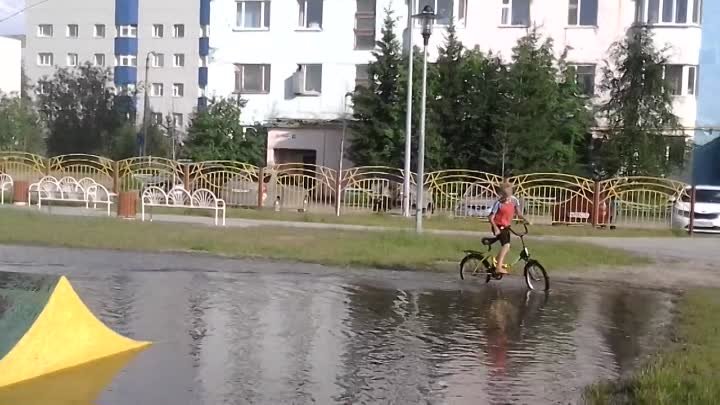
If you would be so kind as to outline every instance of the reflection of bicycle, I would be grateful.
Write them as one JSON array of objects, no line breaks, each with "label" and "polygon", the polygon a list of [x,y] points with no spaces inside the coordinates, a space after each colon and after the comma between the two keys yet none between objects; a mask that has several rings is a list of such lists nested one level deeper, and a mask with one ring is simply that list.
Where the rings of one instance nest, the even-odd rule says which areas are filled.
[{"label": "reflection of bicycle", "polygon": [[[488,247],[487,252],[482,252],[470,250],[465,251],[466,255],[462,260],[460,264],[460,277],[463,280],[473,277],[486,276],[486,283],[492,279],[497,280],[501,280],[504,274],[497,272],[496,266],[497,262],[495,257],[491,252],[492,246],[498,241],[498,237],[487,237],[482,239],[482,244]],[[519,237],[522,244],[522,249],[516,261],[509,265],[505,265],[508,270],[521,261],[525,262],[524,271],[524,277],[528,288],[532,290],[540,290],[545,291],[549,290],[549,279],[546,271],[542,265],[535,259],[531,259],[529,251],[524,240],[524,236],[528,234],[528,226],[524,225],[525,233],[517,233],[510,227],[510,232]]]}]

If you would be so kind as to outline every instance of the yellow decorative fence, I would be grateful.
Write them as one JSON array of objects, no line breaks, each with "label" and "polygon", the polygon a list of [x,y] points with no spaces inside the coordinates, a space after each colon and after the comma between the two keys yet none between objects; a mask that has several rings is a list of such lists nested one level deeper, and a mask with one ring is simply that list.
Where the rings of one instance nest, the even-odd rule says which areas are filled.
[{"label": "yellow decorative fence", "polygon": [[[381,212],[398,215],[402,212],[404,173],[402,169],[389,167],[352,167],[339,173],[333,168],[298,163],[259,167],[240,162],[218,161],[186,163],[153,157],[140,157],[115,161],[103,157],[77,154],[49,158],[20,152],[0,152],[0,173],[7,173],[17,181],[33,182],[46,175],[58,177],[71,176],[76,178],[89,177],[117,192],[139,190],[151,185],[168,189],[179,185],[191,192],[200,188],[210,189],[232,207],[262,207],[330,214],[338,210],[343,214],[356,214]],[[532,173],[509,178],[521,203],[524,214],[536,223],[555,224],[591,224],[603,226],[666,227],[671,223],[674,202],[686,194],[687,184],[665,178],[621,177],[601,181],[560,173]],[[428,214],[459,218],[486,218],[495,200],[503,179],[495,174],[466,170],[445,170],[428,173],[423,180],[425,209]],[[416,175],[412,172],[409,198],[412,210],[416,209]]]}]

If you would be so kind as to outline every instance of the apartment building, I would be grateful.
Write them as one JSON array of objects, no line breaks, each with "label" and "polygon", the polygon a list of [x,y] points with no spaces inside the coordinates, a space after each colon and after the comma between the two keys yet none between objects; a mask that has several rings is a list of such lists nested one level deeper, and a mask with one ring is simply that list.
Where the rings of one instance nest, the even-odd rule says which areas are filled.
[{"label": "apartment building", "polygon": [[[50,0],[33,5],[26,12],[26,45],[24,61],[27,76],[34,83],[40,83],[37,91],[42,91],[42,79],[53,74],[56,68],[78,66],[88,62],[96,66],[113,69],[115,87],[129,90],[138,96],[138,111],[142,112],[144,91],[148,91],[154,120],[165,123],[168,116],[179,128],[185,127],[197,106],[205,104],[201,94],[206,83],[207,67],[202,66],[208,51],[209,0]],[[146,78],[146,60],[150,63]]]},{"label": "apartment building", "polygon": [[[299,161],[337,167],[342,130],[341,120],[349,111],[346,94],[367,79],[366,68],[388,8],[398,18],[397,35],[407,44],[408,3],[401,0],[215,0],[212,4],[210,23],[212,28],[208,94],[220,96],[239,94],[249,101],[244,114],[245,123],[263,122],[270,127],[267,157],[269,164]],[[701,0],[445,0],[413,0],[413,14],[429,3],[438,15],[429,49],[430,59],[436,58],[437,48],[444,40],[444,31],[452,19],[456,22],[458,35],[466,46],[496,51],[509,60],[516,41],[536,25],[544,35],[553,37],[558,54],[568,48],[568,61],[577,66],[578,78],[589,95],[594,92],[611,43],[621,39],[633,22],[640,21],[652,27],[659,47],[668,44],[670,61],[665,73],[672,82],[676,103],[675,110],[689,134],[695,125],[698,70],[701,41],[702,4]],[[415,25],[412,31],[414,45],[422,43],[419,26]]]},{"label": "apartment building", "polygon": [[0,36],[0,52],[3,56],[3,62],[0,66],[0,92],[5,95],[19,95],[21,91],[21,79],[22,75],[21,71],[22,63],[22,39],[9,37]]}]

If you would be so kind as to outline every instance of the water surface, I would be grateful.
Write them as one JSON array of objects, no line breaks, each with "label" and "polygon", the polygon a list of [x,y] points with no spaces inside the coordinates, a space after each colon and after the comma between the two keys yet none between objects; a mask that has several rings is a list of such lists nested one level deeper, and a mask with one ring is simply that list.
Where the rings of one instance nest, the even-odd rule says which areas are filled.
[{"label": "water surface", "polygon": [[549,295],[526,292],[519,278],[489,285],[459,282],[454,274],[345,270],[313,265],[230,260],[182,255],[158,255],[55,249],[0,247],[0,270],[67,274],[83,299],[100,318],[120,333],[157,343],[136,357],[101,395],[97,403],[111,405],[146,404],[456,404],[577,404],[583,387],[599,379],[615,377],[632,369],[640,357],[650,352],[670,318],[671,295],[651,291],[558,284]]}]

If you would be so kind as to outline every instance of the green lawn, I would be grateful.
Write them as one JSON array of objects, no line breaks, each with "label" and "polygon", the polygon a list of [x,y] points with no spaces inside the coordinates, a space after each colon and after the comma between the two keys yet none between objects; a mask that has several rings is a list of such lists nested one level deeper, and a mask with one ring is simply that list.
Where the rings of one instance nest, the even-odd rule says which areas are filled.
[{"label": "green lawn", "polygon": [[[195,225],[148,223],[121,220],[54,216],[16,210],[3,210],[0,214],[0,244],[27,244],[86,248],[102,248],[145,251],[191,251],[238,257],[252,257],[348,266],[449,271],[456,271],[464,249],[480,249],[479,241],[469,237],[430,235],[419,236],[406,231],[370,232],[327,230],[316,230],[276,227],[223,228]],[[530,246],[533,256],[540,260],[551,273],[557,271],[580,271],[601,266],[618,266],[648,263],[646,259],[621,251],[577,242],[533,241]]]},{"label": "green lawn", "polygon": [[[269,210],[230,208],[227,213],[228,218],[237,218],[265,220],[304,222],[372,226],[406,229],[414,229],[415,218],[405,218],[397,215],[385,214],[344,214],[338,217],[332,214],[304,213],[287,211],[277,212]],[[567,236],[637,237],[665,237],[680,236],[682,235],[668,228],[648,229],[621,228],[615,229],[595,229],[589,226],[565,226],[533,225],[532,233],[538,235]],[[427,229],[443,230],[474,231],[484,232],[489,231],[489,225],[486,220],[474,218],[456,218],[439,215],[424,219],[424,224]],[[198,215],[210,215],[209,213],[195,210],[185,212],[177,209],[166,210],[154,209],[155,213]]]},{"label": "green lawn", "polygon": [[591,405],[610,404],[663,405],[715,405],[720,403],[720,289],[703,289],[689,291],[684,297],[679,307],[679,321],[670,346],[627,381],[594,385],[586,391],[586,403]]}]

